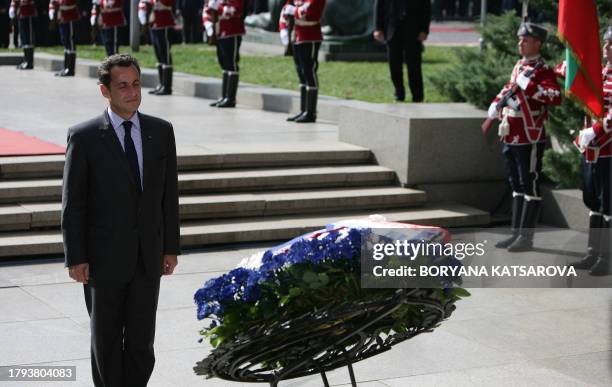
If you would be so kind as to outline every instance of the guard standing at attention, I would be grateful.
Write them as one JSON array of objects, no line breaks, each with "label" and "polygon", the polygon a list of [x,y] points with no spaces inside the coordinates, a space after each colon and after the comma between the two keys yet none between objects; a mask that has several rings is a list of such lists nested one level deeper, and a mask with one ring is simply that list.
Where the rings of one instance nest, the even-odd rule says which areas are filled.
[{"label": "guard standing at attention", "polygon": [[159,81],[158,85],[148,93],[155,95],[168,95],[172,94],[172,81],[173,73],[171,51],[171,35],[174,31],[175,22],[174,18],[173,7],[176,0],[141,0],[139,6],[138,17],[142,25],[150,24],[151,39],[157,60],[157,66]]},{"label": "guard standing at attention", "polygon": [[[300,84],[300,113],[286,120],[301,123],[310,123],[316,121],[318,93],[318,54],[323,38],[320,21],[325,7],[325,0],[288,0],[281,12],[280,23],[280,34],[282,42],[286,46],[292,45],[294,61]],[[293,31],[288,27],[294,26]]]},{"label": "guard standing at attention", "polygon": [[100,28],[103,43],[105,46],[107,56],[110,56],[119,52],[119,46],[118,29],[126,24],[126,19],[123,12],[123,0],[93,0],[90,21],[92,27],[98,24]]},{"label": "guard standing at attention", "polygon": [[9,9],[9,16],[11,20],[17,18],[21,42],[24,52],[24,59],[22,63],[17,66],[17,69],[24,70],[33,69],[34,65],[35,29],[34,20],[38,15],[37,9],[34,0],[12,0]]},{"label": "guard standing at attention", "polygon": [[64,69],[54,75],[58,76],[74,76],[75,72],[76,56],[76,38],[75,34],[76,24],[80,17],[76,0],[52,0],[49,4],[49,21],[58,21],[61,40],[64,47]]},{"label": "guard standing at attention", "polygon": [[239,54],[242,37],[245,33],[245,28],[243,19],[244,11],[244,0],[210,0],[206,2],[203,13],[203,23],[207,38],[207,43],[216,45],[218,62],[223,71],[221,92],[222,90],[221,98],[210,104],[210,106],[222,108],[233,108],[236,104],[236,98],[239,81],[239,64],[240,56]]},{"label": "guard standing at attention", "polygon": [[551,105],[559,105],[561,101],[561,93],[554,71],[546,65],[540,55],[540,50],[546,39],[547,33],[545,28],[530,22],[523,22],[517,33],[519,39],[518,50],[522,57],[515,65],[509,81],[492,102],[488,112],[489,118],[501,118],[499,134],[503,143],[503,155],[505,159],[508,177],[513,193],[512,216],[512,236],[496,244],[500,248],[506,248],[511,252],[527,251],[532,249],[534,230],[538,219],[541,201],[539,186],[543,155],[546,139],[544,123],[547,118],[547,108]]},{"label": "guard standing at attention", "polygon": [[589,116],[585,120],[585,125],[576,139],[575,144],[583,154],[583,201],[589,209],[589,230],[587,255],[581,260],[570,264],[577,269],[589,270],[589,274],[595,276],[601,276],[610,274],[612,219],[611,203],[612,199],[612,26],[609,26],[604,35],[603,55],[607,62],[602,71],[603,80],[604,116],[602,120],[592,121]]}]

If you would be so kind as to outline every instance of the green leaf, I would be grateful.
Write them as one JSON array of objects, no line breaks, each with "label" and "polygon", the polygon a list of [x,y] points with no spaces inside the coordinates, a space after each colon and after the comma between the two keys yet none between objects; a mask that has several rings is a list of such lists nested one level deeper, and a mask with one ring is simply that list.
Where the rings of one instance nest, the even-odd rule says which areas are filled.
[{"label": "green leaf", "polygon": [[451,291],[453,295],[460,297],[469,297],[471,294],[466,290],[462,288],[453,288],[452,291]]},{"label": "green leaf", "polygon": [[318,277],[317,274],[312,271],[309,270],[304,273],[303,280],[308,283],[310,283],[318,281]]}]

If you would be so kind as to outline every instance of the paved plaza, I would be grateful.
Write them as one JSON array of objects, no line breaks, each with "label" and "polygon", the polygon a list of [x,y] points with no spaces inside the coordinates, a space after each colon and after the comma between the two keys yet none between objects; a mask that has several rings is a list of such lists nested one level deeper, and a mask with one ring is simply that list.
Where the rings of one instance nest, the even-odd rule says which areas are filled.
[{"label": "paved plaza", "polygon": [[[432,333],[423,334],[399,345],[390,351],[354,365],[359,386],[603,386],[612,385],[612,290],[608,288],[538,289],[515,289],[471,289],[472,296],[459,302],[455,313]],[[65,386],[91,386],[89,358],[89,321],[84,303],[82,286],[69,280],[61,257],[0,263],[0,365],[73,365],[77,367],[77,380]],[[179,258],[176,275],[162,278],[155,345],[157,361],[149,386],[238,386],[242,384],[197,377],[192,370],[193,364],[207,355],[210,347],[206,342],[198,343],[198,332],[202,325],[196,318],[192,295],[207,280],[232,268],[243,258],[271,244],[228,245],[188,252]],[[173,123],[179,149],[194,147],[297,147],[301,144],[328,144],[337,142],[337,126],[325,122],[302,126],[284,122],[285,115],[245,107],[229,110],[209,109],[208,100],[183,96],[151,97],[144,89],[142,111],[165,118]],[[106,105],[92,78],[57,79],[48,71],[19,72],[4,65],[0,70],[0,127],[21,131],[63,146],[67,127],[100,113]],[[579,255],[584,239],[571,245],[558,244],[556,251],[541,250],[535,259],[565,261]],[[282,382],[280,386],[321,386],[320,377],[315,376]],[[339,369],[328,374],[331,385],[348,385],[348,370]],[[0,382],[2,386],[58,386],[58,383]],[[557,234],[565,240],[581,237],[570,230]]]}]

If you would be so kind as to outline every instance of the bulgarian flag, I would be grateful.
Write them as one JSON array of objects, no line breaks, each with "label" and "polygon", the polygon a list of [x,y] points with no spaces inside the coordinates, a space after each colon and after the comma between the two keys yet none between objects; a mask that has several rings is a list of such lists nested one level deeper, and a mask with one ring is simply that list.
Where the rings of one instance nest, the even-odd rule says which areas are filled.
[{"label": "bulgarian flag", "polygon": [[601,62],[601,50],[598,19],[596,5],[594,0],[559,0],[558,25],[559,37],[566,47],[566,64],[565,91],[566,95],[582,106],[590,115],[597,117],[603,117],[602,67]]}]

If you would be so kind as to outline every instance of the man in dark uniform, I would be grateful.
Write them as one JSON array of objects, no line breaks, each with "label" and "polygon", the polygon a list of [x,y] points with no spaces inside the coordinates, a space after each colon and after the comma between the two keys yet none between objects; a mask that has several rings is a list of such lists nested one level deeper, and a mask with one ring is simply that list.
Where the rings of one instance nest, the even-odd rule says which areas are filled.
[{"label": "man in dark uniform", "polygon": [[74,76],[75,72],[76,56],[76,23],[80,17],[76,0],[52,0],[49,4],[49,20],[58,20],[61,40],[64,47],[64,69],[55,74],[58,76]]},{"label": "man in dark uniform", "polygon": [[488,113],[490,118],[502,118],[498,131],[503,144],[503,150],[509,182],[513,192],[512,219],[512,236],[496,244],[497,248],[506,248],[511,252],[527,251],[532,248],[534,230],[539,214],[541,199],[539,184],[542,165],[542,160],[546,139],[544,127],[548,106],[561,104],[561,93],[554,71],[546,65],[540,55],[540,50],[546,39],[547,30],[529,21],[521,24],[517,34],[519,38],[518,50],[522,57],[515,65],[509,81],[503,88],[490,105]]},{"label": "man in dark uniform", "polygon": [[607,62],[602,71],[604,103],[604,116],[602,120],[592,121],[588,117],[575,143],[583,154],[583,200],[589,211],[589,233],[587,254],[582,260],[571,264],[574,268],[588,270],[591,275],[598,276],[610,274],[612,218],[612,101],[612,26],[609,26],[604,35],[603,55]]},{"label": "man in dark uniform", "polygon": [[159,80],[159,84],[148,94],[161,95],[168,95],[172,94],[172,79],[173,73],[171,51],[172,34],[174,30],[175,23],[173,9],[176,0],[140,0],[139,5],[138,15],[141,25],[150,24],[151,39],[157,60],[157,65]]},{"label": "man in dark uniform", "polygon": [[0,0],[0,48],[8,48],[9,46],[11,23],[8,13],[9,6],[10,4],[10,0]]},{"label": "man in dark uniform", "polygon": [[377,0],[375,8],[375,25],[374,38],[379,41],[386,42],[388,59],[391,79],[395,88],[395,101],[405,101],[405,91],[402,68],[404,61],[407,65],[409,85],[413,102],[422,102],[424,99],[423,80],[421,67],[422,61],[423,42],[428,38],[431,15],[431,5],[430,0]]},{"label": "man in dark uniform", "polygon": [[24,61],[16,68],[23,70],[33,69],[34,65],[35,26],[34,22],[38,14],[34,0],[12,0],[9,9],[9,17],[12,19],[18,18],[19,32],[20,32],[21,44],[24,50]]},{"label": "man in dark uniform", "polygon": [[202,12],[204,5],[204,0],[177,0],[177,9],[179,10],[183,20],[183,41],[186,43],[200,43],[203,41],[202,30]]}]

